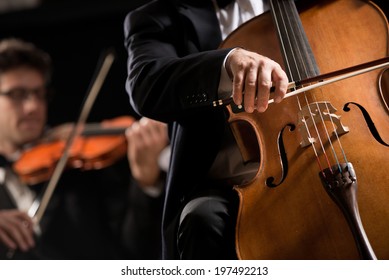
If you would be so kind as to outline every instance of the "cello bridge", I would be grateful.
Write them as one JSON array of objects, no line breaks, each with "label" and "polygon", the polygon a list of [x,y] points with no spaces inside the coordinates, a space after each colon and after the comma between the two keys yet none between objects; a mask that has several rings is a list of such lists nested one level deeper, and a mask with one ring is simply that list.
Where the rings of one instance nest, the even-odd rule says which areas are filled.
[{"label": "cello bridge", "polygon": [[316,138],[309,132],[312,131],[312,127],[325,121],[331,121],[335,126],[337,135],[341,135],[349,132],[349,128],[341,123],[340,116],[335,114],[337,110],[333,107],[331,103],[327,101],[323,101],[321,102],[315,102],[305,106],[299,111],[298,116],[298,127],[302,140],[300,144],[302,148],[310,145],[316,142]]}]

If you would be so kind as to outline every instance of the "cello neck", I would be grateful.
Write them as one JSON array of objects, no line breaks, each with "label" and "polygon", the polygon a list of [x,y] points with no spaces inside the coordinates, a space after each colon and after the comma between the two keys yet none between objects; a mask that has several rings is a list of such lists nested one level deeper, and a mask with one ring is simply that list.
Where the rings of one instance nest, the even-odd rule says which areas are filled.
[{"label": "cello neck", "polygon": [[289,79],[294,81],[308,78],[319,75],[320,72],[314,57],[313,52],[310,46],[297,10],[294,0],[270,0],[270,8],[273,20],[276,27],[278,37],[281,48],[285,67],[285,71],[287,74]]}]

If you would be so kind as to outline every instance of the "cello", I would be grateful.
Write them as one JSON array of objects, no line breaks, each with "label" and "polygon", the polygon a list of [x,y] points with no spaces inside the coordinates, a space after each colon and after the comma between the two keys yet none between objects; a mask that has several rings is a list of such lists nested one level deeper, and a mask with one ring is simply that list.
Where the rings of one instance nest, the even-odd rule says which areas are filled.
[{"label": "cello", "polygon": [[[297,95],[278,104],[271,104],[265,113],[246,113],[228,104],[229,120],[232,130],[245,161],[259,161],[259,168],[254,178],[246,184],[234,187],[239,196],[240,202],[236,232],[236,246],[238,258],[246,259],[389,259],[389,172],[389,115],[387,83],[387,71],[377,70]],[[256,17],[239,28],[224,41],[221,47],[242,46],[278,61],[292,81],[299,80],[388,56],[388,23],[382,11],[372,2],[359,0],[339,1],[335,0],[315,1],[297,11],[294,0],[271,0],[271,12]]]}]

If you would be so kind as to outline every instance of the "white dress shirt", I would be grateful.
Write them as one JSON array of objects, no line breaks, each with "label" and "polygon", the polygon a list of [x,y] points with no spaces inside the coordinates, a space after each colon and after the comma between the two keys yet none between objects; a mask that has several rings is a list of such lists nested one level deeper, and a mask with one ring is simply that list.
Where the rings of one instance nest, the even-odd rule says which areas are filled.
[{"label": "white dress shirt", "polygon": [[216,0],[213,0],[215,7],[216,14],[219,21],[221,31],[223,40],[233,31],[240,26],[240,25],[256,16],[261,14],[269,10],[269,5],[268,0],[237,0],[227,6],[223,9],[220,9],[216,3]]},{"label": "white dress shirt", "polygon": [[[28,212],[28,211],[32,204],[35,198],[35,194],[27,185],[23,183],[10,167],[0,167],[0,184],[3,184],[11,199],[15,205],[17,209],[24,212]],[[14,154],[12,159],[14,160],[21,156],[19,152]]]}]

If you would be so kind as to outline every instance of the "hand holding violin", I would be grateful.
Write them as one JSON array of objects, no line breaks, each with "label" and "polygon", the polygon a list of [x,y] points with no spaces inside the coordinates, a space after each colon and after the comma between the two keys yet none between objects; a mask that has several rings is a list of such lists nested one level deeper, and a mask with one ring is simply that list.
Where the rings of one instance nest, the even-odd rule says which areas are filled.
[{"label": "hand holding violin", "polygon": [[161,152],[168,144],[168,138],[166,124],[145,118],[143,118],[136,122],[126,130],[126,136],[128,140],[128,152],[127,154],[132,174],[135,180],[137,180],[140,186],[145,187],[150,186],[154,186],[158,180],[161,172],[158,162],[159,156]]},{"label": "hand holding violin", "polygon": [[226,61],[226,69],[230,77],[233,81],[233,87],[232,96],[236,105],[241,105],[243,100],[243,91],[244,93],[244,108],[246,112],[251,113],[256,109],[260,112],[267,110],[271,86],[275,86],[274,96],[275,102],[278,103],[284,98],[288,87],[288,79],[286,74],[278,63],[266,57],[254,52],[251,52],[241,48],[237,48],[231,52]]}]

